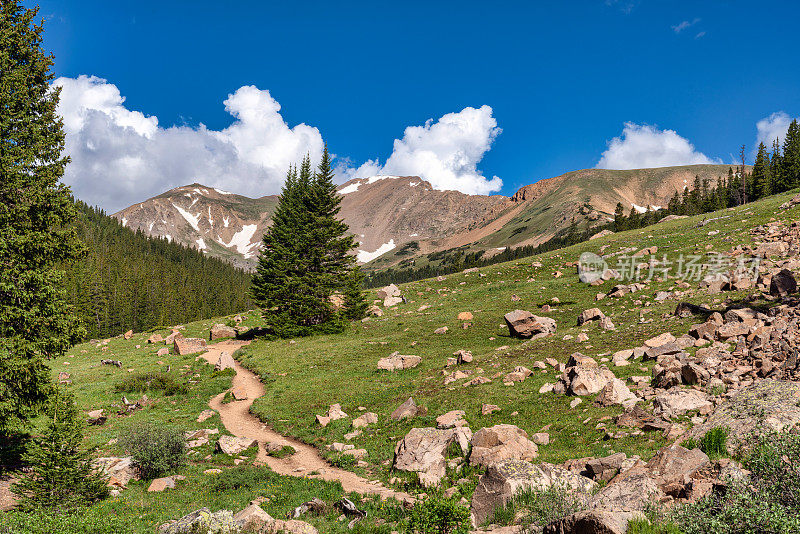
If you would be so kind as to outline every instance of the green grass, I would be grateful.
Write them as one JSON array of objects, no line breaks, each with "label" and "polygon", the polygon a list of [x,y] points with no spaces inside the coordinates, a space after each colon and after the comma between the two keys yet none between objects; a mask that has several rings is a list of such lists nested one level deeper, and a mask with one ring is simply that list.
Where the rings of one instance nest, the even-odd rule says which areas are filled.
[{"label": "green grass", "polygon": [[[547,427],[552,443],[539,447],[540,460],[557,463],[581,456],[603,456],[617,450],[646,458],[666,443],[658,432],[612,439],[606,434],[628,430],[615,427],[612,418],[623,411],[621,407],[597,408],[589,397],[572,410],[569,397],[537,393],[540,387],[559,378],[552,368],[536,370],[532,363],[550,357],[564,363],[576,350],[601,360],[615,351],[641,345],[644,340],[668,330],[679,337],[699,318],[676,319],[671,313],[680,299],[723,309],[723,299],[744,297],[743,292],[711,296],[702,293],[655,303],[655,292],[675,287],[674,281],[652,281],[647,289],[620,299],[595,300],[595,293],[606,293],[615,282],[596,287],[580,284],[571,263],[584,251],[596,252],[606,244],[605,253],[655,245],[669,255],[704,253],[708,243],[717,251],[752,242],[748,228],[776,219],[797,219],[800,208],[778,213],[777,207],[792,196],[790,192],[730,211],[673,221],[638,230],[624,232],[535,257],[486,267],[478,273],[448,275],[444,281],[425,280],[401,286],[408,302],[351,326],[345,334],[273,341],[258,339],[234,356],[263,379],[266,394],[255,402],[251,410],[279,432],[317,446],[321,451],[334,442],[350,443],[369,452],[364,466],[349,456],[324,452],[334,463],[373,479],[389,480],[393,475],[390,465],[395,445],[412,427],[435,426],[435,417],[451,410],[462,409],[471,429],[509,422],[532,434]],[[115,440],[130,427],[152,420],[183,429],[216,428],[225,432],[217,415],[199,424],[196,420],[210,398],[230,388],[231,373],[215,373],[212,367],[192,356],[156,356],[159,345],[146,345],[147,334],[141,332],[128,341],[121,338],[75,346],[65,358],[50,362],[54,378],[61,370],[71,374],[72,389],[82,410],[103,408],[110,417],[104,426],[87,428],[86,445],[99,446],[99,455],[123,454]],[[216,438],[194,451],[182,473],[188,477],[174,490],[149,495],[145,483],[134,483],[120,496],[96,505],[88,516],[96,513],[122,519],[131,532],[152,532],[157,524],[201,507],[240,509],[258,495],[271,499],[263,507],[275,517],[283,517],[294,507],[316,495],[332,503],[343,494],[338,484],[276,475],[265,468],[257,468],[264,480],[249,489],[214,490],[214,476],[202,472],[212,467],[228,468],[234,459],[213,453]],[[527,342],[510,338],[502,315],[516,307],[551,317],[559,323],[556,336]],[[148,384],[149,376],[167,376],[187,388],[172,395],[148,385],[144,407],[126,416],[116,415],[122,400],[117,385]],[[348,442],[343,435],[352,431],[349,419],[334,421],[322,429],[313,420],[336,402],[353,418],[362,413],[359,406],[378,414],[379,421]],[[492,377],[492,383],[464,389],[463,380],[445,385],[443,372],[448,357],[461,348],[472,351],[475,361],[457,367],[478,376]],[[401,523],[396,504],[368,501],[369,521],[359,523],[355,532],[389,532]],[[377,360],[396,351],[423,357],[418,368],[392,373],[376,371]],[[481,470],[465,467],[448,471],[447,484],[460,481],[458,494],[469,500]],[[601,331],[595,323],[575,326],[579,312],[597,306],[617,324],[617,331]],[[428,415],[396,423],[388,415],[410,396],[428,409]],[[206,337],[212,324],[229,321],[230,316],[187,324],[182,332],[189,337]],[[626,367],[611,367],[619,378],[650,374],[653,363],[636,361]],[[519,364],[536,371],[523,382],[507,387],[500,377]],[[332,516],[307,519],[325,532],[345,532],[347,527]],[[463,330],[456,316],[463,311],[473,312],[472,327]],[[244,326],[260,326],[258,313],[247,312]],[[501,411],[484,416],[480,409],[483,403],[499,405]],[[100,358],[120,359],[123,368],[99,365]],[[417,491],[413,481],[403,479],[396,487]],[[575,340],[579,332],[587,332],[590,341],[581,343]],[[727,216],[697,228],[699,220]],[[551,313],[538,311],[545,302],[553,304]],[[445,335],[432,334],[440,326],[450,327]],[[145,393],[125,393],[132,402]],[[248,452],[244,465],[251,463],[255,450]],[[551,274],[557,270],[565,274],[557,279]]]}]

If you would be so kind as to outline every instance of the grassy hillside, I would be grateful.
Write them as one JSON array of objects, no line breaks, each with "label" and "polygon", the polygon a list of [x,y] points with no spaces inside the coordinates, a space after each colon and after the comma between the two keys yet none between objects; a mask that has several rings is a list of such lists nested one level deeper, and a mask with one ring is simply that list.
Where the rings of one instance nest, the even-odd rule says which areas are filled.
[{"label": "grassy hillside", "polygon": [[[352,469],[366,476],[387,481],[397,475],[389,470],[395,444],[413,427],[434,426],[436,417],[450,410],[462,409],[471,429],[507,422],[532,433],[547,429],[552,443],[539,447],[540,461],[559,462],[567,459],[619,451],[646,457],[665,443],[659,432],[617,438],[609,436],[626,429],[616,428],[610,417],[623,412],[621,407],[599,408],[587,396],[576,408],[569,408],[573,397],[537,392],[547,382],[554,382],[559,374],[551,368],[536,370],[533,363],[551,357],[563,363],[575,351],[601,359],[617,350],[640,346],[645,339],[669,330],[676,336],[686,333],[694,318],[680,319],[671,315],[677,302],[683,299],[721,309],[723,299],[741,297],[735,292],[710,297],[701,292],[656,303],[655,292],[675,288],[675,280],[650,282],[647,289],[621,298],[595,301],[595,294],[608,292],[614,281],[595,288],[578,282],[574,267],[565,266],[585,251],[612,251],[658,246],[659,256],[722,251],[750,241],[749,228],[777,219],[794,220],[800,217],[800,206],[779,213],[778,206],[792,195],[786,193],[735,209],[668,222],[640,230],[624,232],[529,259],[490,266],[478,272],[453,274],[441,281],[425,280],[400,287],[409,301],[352,326],[347,334],[278,341],[256,340],[236,357],[261,376],[267,391],[252,409],[274,429],[323,448],[351,431],[349,419],[333,422],[324,429],[313,422],[315,417],[336,402],[353,418],[364,410],[378,413],[379,421],[348,442],[368,451],[367,464]],[[69,372],[82,410],[103,408],[113,413],[121,395],[113,389],[133,373],[152,370],[166,373],[187,386],[187,392],[168,397],[156,391],[147,391],[151,404],[129,416],[112,416],[104,427],[89,427],[88,443],[100,446],[103,456],[122,453],[112,440],[130,427],[148,419],[185,428],[222,428],[217,416],[201,424],[194,421],[210,397],[228,387],[230,376],[217,375],[193,357],[155,356],[158,346],[146,345],[144,333],[130,340],[112,339],[106,344],[76,346],[63,361],[52,361],[53,375]],[[151,532],[158,523],[201,507],[238,509],[257,496],[269,497],[263,508],[278,518],[314,494],[330,501],[342,491],[335,484],[277,476],[262,469],[261,481],[242,488],[226,487],[202,471],[219,465],[227,469],[231,459],[212,454],[210,444],[191,457],[191,465],[182,472],[188,479],[166,493],[147,493],[145,482],[131,483],[128,490],[93,507],[86,517],[98,521],[110,518],[125,526],[120,532]],[[530,342],[509,338],[502,315],[518,307],[551,317],[559,323],[556,335]],[[369,520],[357,525],[354,532],[389,532],[397,527],[398,507],[371,501],[364,504],[370,512]],[[458,368],[473,372],[468,378],[445,385],[443,371],[447,358],[458,349],[472,350],[475,360]],[[418,368],[392,373],[376,371],[377,360],[395,351],[423,357]],[[428,408],[428,415],[394,423],[387,416],[409,396]],[[575,326],[580,311],[597,306],[616,323],[617,331],[601,331],[596,323]],[[451,482],[463,477],[457,494],[469,500],[479,472],[468,469],[449,475]],[[345,532],[347,527],[332,514],[304,518],[324,532]],[[501,377],[519,364],[535,370],[533,377],[512,386],[504,385]],[[628,367],[611,367],[619,378],[650,374],[653,362],[636,361]],[[186,324],[185,335],[205,336],[213,321]],[[492,383],[466,387],[461,384],[477,375],[492,378]],[[500,411],[484,417],[480,409],[483,403],[499,405]],[[122,360],[122,368],[99,365],[100,357]],[[467,329],[456,315],[467,310],[475,316]],[[259,326],[258,315],[248,312],[245,325]],[[400,481],[393,487],[419,491],[414,485]],[[442,325],[450,328],[446,334],[433,334]],[[538,310],[546,302],[553,307],[549,313]],[[345,465],[335,454],[325,452],[333,461]],[[589,336],[586,342],[576,341],[582,331]],[[723,217],[698,227],[700,220]]]}]

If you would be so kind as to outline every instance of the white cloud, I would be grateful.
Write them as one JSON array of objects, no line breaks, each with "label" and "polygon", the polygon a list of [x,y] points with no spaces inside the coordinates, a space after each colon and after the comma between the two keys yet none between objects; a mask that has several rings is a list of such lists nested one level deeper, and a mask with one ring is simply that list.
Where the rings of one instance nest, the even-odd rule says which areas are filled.
[{"label": "white cloud", "polygon": [[676,33],[680,33],[684,30],[689,28],[700,22],[701,18],[696,18],[691,21],[685,20],[676,25],[672,25],[672,30]]},{"label": "white cloud", "polygon": [[773,143],[776,139],[782,146],[789,124],[792,122],[793,118],[783,111],[779,111],[771,114],[771,115],[760,120],[756,123],[757,133],[756,146],[763,141],[767,149],[771,151]]},{"label": "white cloud", "polygon": [[384,165],[377,160],[369,160],[356,169],[343,172],[348,178],[365,177],[379,174],[404,176],[411,175],[418,176],[430,182],[436,190],[456,190],[469,194],[486,194],[500,190],[503,181],[497,176],[488,179],[477,170],[477,166],[501,130],[498,126],[491,107],[485,105],[479,108],[468,107],[457,113],[448,113],[434,122],[431,118],[423,126],[410,126],[405,129],[403,138],[394,140],[393,152]]},{"label": "white cloud", "polygon": [[58,111],[64,118],[67,154],[72,158],[64,178],[78,198],[112,212],[175,187],[196,181],[212,187],[219,187],[254,196],[279,192],[289,165],[299,161],[309,152],[313,160],[320,157],[324,144],[318,128],[302,124],[289,128],[280,114],[280,105],[267,91],[251,86],[241,87],[224,101],[225,109],[236,119],[230,126],[220,131],[210,130],[203,126],[159,128],[157,118],[127,109],[118,87],[98,77],[81,75],[77,78],[59,78],[53,84],[63,88]]},{"label": "white cloud", "polygon": [[684,165],[721,163],[720,159],[712,159],[700,152],[696,151],[693,145],[686,139],[677,134],[674,130],[660,130],[656,127],[648,125],[643,125],[627,122],[621,136],[614,138],[608,142],[608,147],[595,167],[607,169],[634,169]]}]

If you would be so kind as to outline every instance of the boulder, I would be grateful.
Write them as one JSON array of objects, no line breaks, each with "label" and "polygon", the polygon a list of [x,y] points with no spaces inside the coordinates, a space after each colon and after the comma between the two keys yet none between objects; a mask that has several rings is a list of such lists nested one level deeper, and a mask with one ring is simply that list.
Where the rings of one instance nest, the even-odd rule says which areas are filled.
[{"label": "boulder", "polygon": [[582,325],[587,322],[594,320],[599,320],[606,316],[599,308],[592,308],[584,310],[578,317],[577,322],[578,326]]},{"label": "boulder", "polygon": [[212,514],[208,508],[203,508],[190,513],[178,520],[168,522],[159,526],[157,530],[157,534],[194,534],[200,532],[213,532],[217,534],[234,534],[240,532],[240,527],[234,519],[232,512],[228,510],[221,510]]},{"label": "boulder", "polygon": [[628,523],[635,519],[645,519],[643,512],[627,512],[592,509],[575,513],[552,522],[544,527],[542,534],[626,534],[628,527]]},{"label": "boulder", "polygon": [[383,303],[384,307],[390,308],[389,307],[395,306],[403,302],[403,298],[401,297],[389,296],[384,299]]},{"label": "boulder", "polygon": [[531,489],[538,489],[543,490],[555,485],[565,487],[584,497],[588,500],[589,496],[596,486],[595,482],[578,474],[556,466],[546,463],[535,465],[523,460],[509,460],[504,462],[489,464],[486,473],[481,476],[474,492],[471,504],[471,513],[473,526],[481,525],[493,514],[495,509],[506,505],[518,492]]},{"label": "boulder", "polygon": [[620,405],[628,409],[641,400],[625,385],[624,381],[617,378],[610,379],[600,392],[596,400],[599,405],[606,407],[616,405]]},{"label": "boulder", "polygon": [[164,338],[160,335],[162,334],[154,333],[147,339],[147,343],[151,344],[163,342]]},{"label": "boulder", "polygon": [[395,449],[394,468],[401,471],[416,472],[421,483],[425,486],[436,486],[446,474],[446,463],[445,452],[451,444],[458,443],[465,454],[469,445],[467,436],[472,437],[469,429],[465,427],[453,428],[455,429],[414,428],[398,443]]},{"label": "boulder", "polygon": [[472,313],[467,311],[468,312],[462,312],[458,314],[457,319],[460,321],[469,321],[473,320],[473,315]]},{"label": "boulder", "polygon": [[220,371],[227,369],[235,369],[235,361],[231,354],[226,351],[222,351],[216,364],[215,365],[215,370]]},{"label": "boulder", "polygon": [[336,403],[337,404],[330,405],[327,413],[327,417],[332,421],[348,418],[350,416],[343,411],[340,404]]},{"label": "boulder", "polygon": [[131,339],[133,335],[133,330],[127,330],[123,335],[124,339],[127,340]]},{"label": "boulder", "polygon": [[159,478],[152,480],[147,490],[149,492],[161,492],[167,489],[174,489],[177,481],[186,478],[179,475],[170,476]]},{"label": "boulder", "polygon": [[400,296],[401,292],[399,288],[394,283],[389,285],[382,288],[377,291],[377,297],[380,299],[385,299],[388,297],[396,297]]},{"label": "boulder", "polygon": [[257,440],[252,438],[238,437],[226,435],[221,435],[216,446],[219,451],[228,455],[236,455],[240,454],[249,448],[257,444]]},{"label": "boulder", "polygon": [[100,472],[108,476],[108,486],[125,487],[130,480],[139,480],[139,477],[134,466],[132,457],[102,457],[94,460],[93,465]]},{"label": "boulder", "polygon": [[649,505],[661,502],[665,495],[645,467],[641,465],[616,476],[611,481],[592,497],[590,505],[594,508],[622,511],[644,511]]},{"label": "boulder", "polygon": [[156,355],[160,357],[160,356],[164,356],[169,354],[169,349],[165,347],[162,348],[161,348],[157,351]]},{"label": "boulder", "polygon": [[356,418],[352,422],[352,428],[361,428],[369,426],[370,424],[374,424],[378,422],[378,415],[372,412],[367,412]]},{"label": "boulder", "polygon": [[377,368],[381,370],[393,371],[406,369],[416,367],[421,362],[421,358],[419,356],[407,355],[401,355],[398,350],[388,357],[382,358],[378,361]]},{"label": "boulder", "polygon": [[106,422],[107,418],[105,414],[103,409],[99,409],[97,410],[93,410],[86,413],[88,417],[87,422],[90,425],[102,425]]},{"label": "boulder", "polygon": [[472,449],[469,462],[474,465],[488,466],[493,463],[509,460],[532,460],[538,456],[538,446],[529,439],[526,432],[514,425],[506,424],[500,424],[492,427],[482,428],[473,435],[471,441]]},{"label": "boulder", "polygon": [[770,295],[784,297],[797,291],[797,283],[792,273],[787,269],[783,269],[772,277],[769,290]]},{"label": "boulder", "polygon": [[644,342],[644,345],[649,348],[653,348],[660,347],[669,343],[673,343],[677,340],[671,333],[667,332],[654,337],[649,339]]},{"label": "boulder", "polygon": [[441,415],[436,418],[437,428],[440,429],[445,429],[454,428],[458,426],[467,426],[467,422],[464,419],[465,412],[462,410],[454,410]]},{"label": "boulder", "polygon": [[209,340],[213,341],[214,340],[226,338],[236,338],[236,330],[232,327],[227,326],[223,324],[216,324],[210,329],[209,336]]},{"label": "boulder", "polygon": [[646,464],[646,468],[657,485],[662,491],[675,497],[687,497],[687,486],[689,487],[693,475],[711,463],[707,455],[699,449],[687,449],[676,443],[659,450],[650,461]]},{"label": "boulder", "polygon": [[260,532],[273,523],[276,520],[266,512],[255,502],[254,502],[234,515],[234,519],[243,531],[248,532]]},{"label": "boulder", "polygon": [[679,389],[675,388],[656,395],[653,400],[654,410],[654,414],[664,414],[670,417],[684,414],[690,411],[698,410],[702,411],[709,410],[713,407],[706,394],[700,391],[692,389]]},{"label": "boulder", "polygon": [[307,522],[294,519],[289,520],[276,520],[267,527],[262,534],[318,534],[318,530]]},{"label": "boulder", "polygon": [[204,339],[196,338],[181,338],[176,337],[174,340],[174,347],[176,352],[180,355],[187,355],[206,351],[206,342]]},{"label": "boulder", "polygon": [[739,390],[727,401],[717,406],[705,422],[695,426],[689,432],[689,436],[699,440],[711,429],[718,427],[728,427],[729,437],[726,444],[730,453],[735,452],[739,444],[743,443],[753,432],[762,432],[779,431],[793,428],[800,423],[800,383],[781,380],[761,380]]},{"label": "boulder", "polygon": [[413,399],[414,398],[409,397],[406,401],[397,408],[390,416],[391,420],[398,421],[406,418],[415,417],[418,413],[418,408]]},{"label": "boulder", "polygon": [[534,316],[531,312],[521,310],[515,310],[504,315],[504,318],[509,329],[509,333],[514,337],[525,338],[530,338],[537,336],[547,335],[556,332],[556,324],[555,320],[545,317]]}]

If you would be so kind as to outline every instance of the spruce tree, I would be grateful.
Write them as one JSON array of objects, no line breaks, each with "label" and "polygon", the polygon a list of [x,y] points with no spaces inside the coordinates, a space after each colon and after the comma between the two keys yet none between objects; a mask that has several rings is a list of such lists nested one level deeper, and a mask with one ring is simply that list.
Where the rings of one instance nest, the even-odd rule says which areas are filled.
[{"label": "spruce tree", "polygon": [[109,493],[106,482],[93,468],[89,450],[83,448],[83,423],[72,396],[60,387],[51,397],[47,413],[47,425],[42,435],[35,437],[23,457],[23,461],[31,468],[12,488],[19,498],[19,507],[24,510],[43,508],[53,512],[65,513],[103,498]]},{"label": "spruce tree", "polygon": [[770,163],[768,154],[765,146],[763,142],[759,144],[757,153],[751,174],[752,190],[748,196],[753,199],[762,198],[772,193],[772,184],[770,174]]},{"label": "spruce tree", "polygon": [[789,125],[784,141],[783,154],[782,158],[783,162],[783,177],[787,185],[787,189],[794,188],[800,186],[800,126],[795,118]]},{"label": "spruce tree", "polygon": [[787,190],[785,180],[783,174],[783,168],[780,145],[777,139],[773,143],[773,148],[770,163],[770,173],[773,185],[773,192],[778,193]]},{"label": "spruce tree", "polygon": [[[316,172],[312,174],[309,157],[303,160],[299,172],[290,170],[270,227],[265,234],[257,267],[251,286],[251,296],[254,302],[262,308],[267,330],[281,338],[343,331],[348,319],[364,317],[366,305],[361,289],[363,276],[350,253],[356,245],[347,225],[337,218],[341,200],[334,184],[330,157],[326,147]],[[343,303],[338,309],[335,302]]]},{"label": "spruce tree", "polygon": [[50,387],[50,373],[44,361],[63,354],[81,335],[80,327],[65,297],[64,274],[58,265],[81,256],[83,249],[71,224],[76,213],[68,188],[60,183],[68,159],[62,156],[64,137],[61,119],[55,114],[60,91],[50,88],[52,59],[42,49],[42,26],[34,22],[38,10],[24,8],[18,0],[4,0],[0,5],[0,146],[0,436],[10,433],[18,424],[34,415],[46,400]]}]

